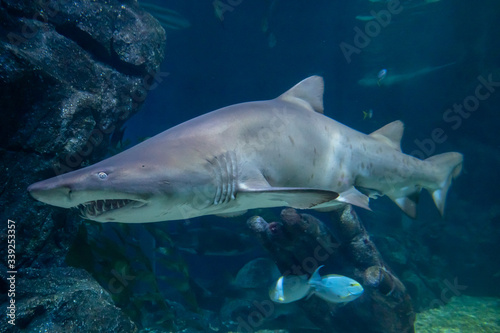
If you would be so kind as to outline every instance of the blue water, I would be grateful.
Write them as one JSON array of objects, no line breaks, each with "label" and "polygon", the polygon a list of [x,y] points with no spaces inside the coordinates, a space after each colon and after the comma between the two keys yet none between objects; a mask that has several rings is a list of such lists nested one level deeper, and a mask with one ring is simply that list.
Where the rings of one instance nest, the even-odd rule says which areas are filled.
[{"label": "blue water", "polygon": [[[482,296],[500,296],[498,285],[500,220],[499,193],[500,140],[498,134],[500,95],[500,56],[500,6],[497,1],[472,2],[443,0],[433,3],[422,1],[402,1],[390,18],[390,24],[369,32],[373,37],[347,59],[340,46],[346,43],[355,47],[356,28],[366,32],[368,22],[376,22],[357,20],[356,16],[389,10],[390,3],[357,0],[346,3],[335,1],[233,1],[232,11],[225,12],[223,22],[215,16],[212,1],[171,0],[166,5],[191,21],[191,27],[178,31],[167,30],[166,56],[160,70],[164,74],[163,81],[151,91],[142,109],[126,123],[125,138],[134,143],[163,131],[177,124],[218,108],[241,102],[274,98],[301,80],[311,75],[322,75],[325,81],[325,115],[365,133],[371,132],[398,118],[406,124],[402,145],[403,151],[420,157],[451,151],[459,151],[465,155],[464,173],[454,182],[448,197],[446,218],[440,217],[429,195],[422,195],[417,221],[402,221],[399,209],[387,199],[379,199],[372,208],[383,212],[378,215],[360,211],[366,227],[375,240],[390,236],[399,241],[398,248],[408,246],[413,234],[422,248],[420,260],[417,264],[423,276],[442,280],[457,277],[468,288],[466,294]],[[212,286],[227,283],[227,277],[253,257],[209,257],[186,255],[185,259],[190,268],[190,274]],[[365,87],[357,82],[364,77],[375,78],[381,69],[387,69],[388,73],[379,86]],[[386,258],[398,274],[402,274],[416,259],[412,256],[410,263],[402,264],[390,258]],[[447,64],[451,65],[419,75],[415,74],[426,68],[433,68]],[[407,78],[391,85],[384,85],[399,75]],[[364,120],[363,112],[371,109],[373,116]],[[462,113],[455,113],[457,105],[462,105]],[[488,79],[494,83],[488,87],[483,86]],[[268,21],[267,30],[263,28],[263,21]],[[224,224],[220,219],[212,218],[218,223]],[[439,135],[432,133],[439,128]]]}]

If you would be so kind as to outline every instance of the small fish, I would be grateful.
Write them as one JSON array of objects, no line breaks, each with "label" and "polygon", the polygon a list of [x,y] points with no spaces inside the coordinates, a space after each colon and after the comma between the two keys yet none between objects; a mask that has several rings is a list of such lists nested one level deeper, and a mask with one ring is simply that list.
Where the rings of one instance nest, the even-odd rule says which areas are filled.
[{"label": "small fish", "polygon": [[270,299],[277,303],[290,303],[301,299],[307,296],[307,298],[314,294],[323,299],[329,302],[336,303],[346,303],[352,301],[361,296],[364,290],[362,286],[356,281],[350,278],[340,275],[333,274],[322,277],[319,274],[319,270],[323,265],[318,267],[309,280],[304,276],[296,276],[290,275],[286,276],[282,276],[278,279],[269,293]]},{"label": "small fish", "polygon": [[361,296],[364,290],[362,286],[356,281],[350,278],[340,275],[333,274],[322,277],[319,274],[319,269],[324,266],[322,265],[315,271],[309,281],[309,285],[311,286],[311,294],[314,294],[323,299],[329,302],[338,303],[346,303],[354,300]]},{"label": "small fish", "polygon": [[281,276],[276,282],[273,288],[269,291],[269,295],[271,300],[277,303],[290,303],[302,299],[310,293],[310,286],[308,282],[307,275],[298,276],[296,275],[289,275],[285,276]]},{"label": "small fish", "polygon": [[239,271],[231,284],[240,289],[267,290],[270,284],[274,282],[281,274],[274,261],[268,258],[258,258],[250,261],[243,266]]},{"label": "small fish", "polygon": [[377,83],[379,87],[381,82],[381,81],[385,79],[387,75],[387,69],[383,69],[379,71],[377,75],[377,80],[378,78]]},{"label": "small fish", "polygon": [[364,110],[362,111],[363,113],[363,120],[370,119],[373,117],[373,110],[371,109],[367,110],[369,111]]}]

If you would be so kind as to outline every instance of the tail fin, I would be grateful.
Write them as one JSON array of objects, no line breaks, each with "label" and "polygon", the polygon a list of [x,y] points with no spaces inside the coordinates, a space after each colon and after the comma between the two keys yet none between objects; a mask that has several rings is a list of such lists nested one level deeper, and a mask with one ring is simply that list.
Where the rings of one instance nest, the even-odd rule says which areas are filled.
[{"label": "tail fin", "polygon": [[438,171],[438,179],[437,188],[430,189],[432,192],[432,196],[436,205],[442,216],[444,213],[445,204],[447,193],[453,179],[459,175],[462,169],[463,159],[463,155],[455,152],[450,152],[433,156],[426,159],[425,161],[434,164]]}]

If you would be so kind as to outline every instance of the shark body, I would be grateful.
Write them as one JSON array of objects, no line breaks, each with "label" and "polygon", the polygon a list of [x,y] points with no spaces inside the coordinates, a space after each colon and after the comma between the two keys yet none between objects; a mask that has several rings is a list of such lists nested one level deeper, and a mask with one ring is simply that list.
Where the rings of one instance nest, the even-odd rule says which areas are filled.
[{"label": "shark body", "polygon": [[297,208],[330,209],[348,203],[369,209],[368,198],[386,194],[410,216],[416,216],[415,198],[423,187],[430,191],[439,210],[443,213],[446,194],[453,178],[460,173],[463,155],[456,153],[447,153],[421,160],[400,152],[400,142],[403,132],[403,124],[398,121],[389,124],[369,135],[358,132],[323,115],[323,78],[312,76],[302,81],[276,99],[237,104],[219,109],[190,120],[165,131],[123,152],[90,166],[33,184],[27,189],[34,198],[51,205],[67,208],[79,208],[83,217],[100,222],[151,222],[184,219],[211,214],[232,215],[249,209],[286,206]]}]

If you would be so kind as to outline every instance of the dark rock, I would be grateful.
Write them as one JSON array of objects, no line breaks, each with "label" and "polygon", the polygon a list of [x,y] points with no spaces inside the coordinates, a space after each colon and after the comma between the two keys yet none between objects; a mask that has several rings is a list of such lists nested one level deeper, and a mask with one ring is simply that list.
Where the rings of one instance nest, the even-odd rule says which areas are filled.
[{"label": "dark rock", "polygon": [[0,142],[3,148],[32,151],[43,154],[58,154],[63,157],[79,152],[74,161],[65,160],[67,167],[74,168],[97,148],[104,139],[138,109],[151,85],[155,73],[163,57],[164,31],[150,15],[143,12],[135,2],[123,3],[117,1],[85,2],[76,3],[63,1],[30,2],[24,6],[16,1],[4,1],[0,10],[3,26],[0,47],[4,70],[2,74],[3,87],[0,98],[2,110],[8,117],[2,122]]},{"label": "dark rock", "polygon": [[[21,269],[16,276],[16,291],[15,300],[16,314],[15,327],[3,319],[0,323],[0,331],[5,332],[15,332],[22,330],[33,332],[100,332],[104,331],[115,332],[136,332],[137,328],[134,323],[115,306],[109,294],[84,270],[68,267],[67,268],[35,269]],[[2,302],[2,308],[6,308],[8,303]],[[4,275],[1,280],[6,280]]]},{"label": "dark rock", "polygon": [[[119,310],[87,274],[64,267],[66,255],[78,231],[78,219],[76,214],[41,204],[29,197],[26,188],[31,183],[78,168],[83,165],[101,159],[107,154],[110,136],[123,125],[127,119],[139,110],[148,91],[157,86],[160,79],[154,77],[164,56],[165,32],[158,22],[140,8],[136,1],[101,0],[76,2],[63,0],[33,1],[1,0],[0,5],[0,138],[0,172],[2,176],[0,184],[0,220],[15,220],[15,263],[12,269],[19,269],[19,293],[15,295],[18,306],[18,327],[55,331],[134,331],[134,326]],[[7,222],[0,225],[0,242],[7,244]],[[0,249],[0,256],[7,259],[7,245]]]},{"label": "dark rock", "polygon": [[[260,217],[252,217],[247,224],[256,234],[273,258],[283,275],[296,275],[311,274],[320,265],[325,265],[324,270],[354,278],[364,286],[365,292],[359,299],[344,305],[327,302],[317,297],[312,297],[297,301],[310,321],[325,331],[338,332],[378,332],[391,333],[414,332],[413,325],[415,318],[410,296],[402,282],[394,275],[386,264],[355,213],[349,205],[340,214],[333,216],[333,232],[319,220],[309,214],[301,214],[289,208],[282,211],[280,224],[274,222],[268,223]],[[268,230],[279,226],[280,233]]]},{"label": "dark rock", "polygon": [[[0,214],[3,220],[11,219],[17,221],[16,258],[18,267],[52,264],[60,265],[76,230],[73,222],[61,210],[37,203],[28,196],[26,187],[33,182],[75,169],[84,164],[99,160],[106,154],[110,135],[138,110],[152,84],[164,52],[165,33],[156,20],[142,10],[135,1],[84,1],[80,2],[58,1],[7,1],[0,2],[0,110],[2,118],[0,125],[0,172],[6,176],[0,185],[0,202],[5,209]],[[1,248],[0,252],[3,256],[6,249]]]}]

